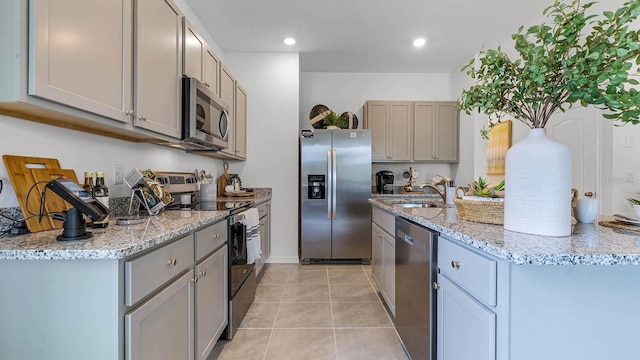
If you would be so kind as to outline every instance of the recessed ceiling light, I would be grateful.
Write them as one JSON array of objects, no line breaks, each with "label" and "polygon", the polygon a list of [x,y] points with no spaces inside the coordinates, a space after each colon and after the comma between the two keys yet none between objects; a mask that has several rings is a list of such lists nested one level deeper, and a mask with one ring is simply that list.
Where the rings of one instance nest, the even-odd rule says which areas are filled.
[{"label": "recessed ceiling light", "polygon": [[293,38],[289,37],[284,39],[284,43],[288,45],[294,45],[296,42],[297,41]]},{"label": "recessed ceiling light", "polygon": [[426,39],[424,38],[418,38],[413,41],[413,46],[416,47],[421,47],[425,45],[426,43]]}]

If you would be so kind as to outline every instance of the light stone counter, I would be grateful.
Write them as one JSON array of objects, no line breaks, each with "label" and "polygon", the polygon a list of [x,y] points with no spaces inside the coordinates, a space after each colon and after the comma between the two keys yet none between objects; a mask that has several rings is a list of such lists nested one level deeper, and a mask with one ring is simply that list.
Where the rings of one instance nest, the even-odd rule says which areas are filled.
[{"label": "light stone counter", "polygon": [[595,224],[585,224],[577,223],[572,226],[572,235],[568,237],[548,237],[519,233],[506,230],[500,225],[483,224],[458,219],[455,208],[404,208],[393,204],[400,202],[416,202],[411,199],[369,199],[372,205],[432,229],[450,238],[471,246],[486,253],[518,265],[640,265],[640,230],[637,235],[629,232],[625,233]]},{"label": "light stone counter", "polygon": [[[210,224],[223,220],[229,215],[229,211],[180,211],[164,210],[158,215],[149,217],[141,224],[126,226],[116,225],[113,219],[106,229],[96,229],[88,228],[87,231],[93,232],[93,237],[85,240],[67,241],[57,241],[56,237],[62,233],[62,229],[34,233],[18,236],[8,236],[0,237],[0,260],[6,259],[27,260],[63,260],[86,259],[119,259],[127,257]],[[239,197],[227,198],[230,202],[245,201],[252,202],[257,205],[271,199],[271,188],[256,188],[256,196],[243,198]]]},{"label": "light stone counter", "polygon": [[106,229],[86,229],[93,233],[93,237],[85,240],[65,241],[57,241],[55,237],[62,233],[62,229],[51,230],[19,236],[0,238],[0,259],[53,260],[100,259],[119,259],[124,258],[190,232],[204,226],[225,219],[228,215],[228,211],[164,211],[157,215],[148,217],[142,224],[127,226],[116,225],[113,220]]}]

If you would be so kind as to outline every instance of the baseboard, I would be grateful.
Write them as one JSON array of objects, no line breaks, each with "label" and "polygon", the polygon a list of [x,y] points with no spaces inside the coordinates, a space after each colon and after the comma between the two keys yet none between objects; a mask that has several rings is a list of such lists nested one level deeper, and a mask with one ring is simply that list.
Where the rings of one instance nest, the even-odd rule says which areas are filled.
[{"label": "baseboard", "polygon": [[296,256],[275,256],[271,255],[267,261],[267,263],[285,263],[283,264],[290,263],[299,263],[299,258]]}]

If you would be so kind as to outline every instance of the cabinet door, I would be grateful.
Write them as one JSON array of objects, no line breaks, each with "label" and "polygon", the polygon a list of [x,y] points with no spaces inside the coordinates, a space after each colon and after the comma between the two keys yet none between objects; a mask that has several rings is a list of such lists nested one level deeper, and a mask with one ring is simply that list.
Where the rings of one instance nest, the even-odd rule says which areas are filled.
[{"label": "cabinet door", "polygon": [[438,325],[437,346],[438,360],[496,360],[496,315],[459,288],[445,276],[438,274],[438,281],[440,287],[438,294],[437,317]]},{"label": "cabinet door", "polygon": [[390,137],[389,135],[390,160],[403,161],[408,161],[412,160],[413,150],[413,102],[390,102],[389,115],[389,125]]},{"label": "cabinet door", "polygon": [[[33,40],[29,42],[29,94],[44,98],[124,122],[129,122],[128,112],[131,108],[132,69],[131,64],[131,21],[132,11],[131,0],[104,1],[100,0],[31,0],[30,5],[30,33]],[[96,19],[100,19],[100,25],[96,27]]]},{"label": "cabinet door", "polygon": [[384,102],[371,101],[366,104],[365,128],[371,130],[371,141],[372,161],[380,161],[389,160],[388,155],[388,150],[387,146],[388,140],[388,129],[389,107],[389,102]]},{"label": "cabinet door", "polygon": [[136,78],[135,87],[135,107],[136,117],[134,121],[135,126],[176,138],[181,138],[180,86],[182,70],[182,16],[175,4],[167,0],[136,0],[135,43],[136,48],[135,69]]},{"label": "cabinet door", "polygon": [[259,276],[263,268],[265,262],[266,246],[266,239],[265,235],[266,227],[266,218],[261,218],[259,222],[260,242],[260,246],[262,255],[260,259],[256,260],[256,270],[254,271],[257,278]]},{"label": "cabinet door", "polygon": [[442,161],[454,162],[458,161],[459,134],[458,127],[459,120],[455,102],[436,102],[435,109],[435,116],[436,120],[435,127],[435,143],[436,145],[435,152],[437,160]]},{"label": "cabinet door", "polygon": [[375,224],[372,224],[372,258],[371,262],[372,270],[372,275],[377,285],[380,292],[384,291],[383,290],[383,236],[383,232],[380,227]]},{"label": "cabinet door", "polygon": [[184,37],[183,48],[183,67],[184,69],[183,74],[189,77],[195,78],[204,83],[203,69],[203,57],[205,50],[205,44],[201,37],[185,17],[183,17],[183,33]]},{"label": "cabinet door", "polygon": [[265,261],[269,259],[270,258],[271,250],[271,229],[270,208],[270,203],[267,204],[266,226],[265,232],[266,238],[266,254],[264,255]]},{"label": "cabinet door", "polygon": [[192,360],[194,355],[193,320],[194,313],[193,298],[194,271],[190,270],[172,283],[159,293],[133,311],[125,315],[125,355],[127,360],[168,360],[183,359]]},{"label": "cabinet door", "polygon": [[395,239],[386,233],[383,233],[383,240],[382,244],[383,250],[383,289],[382,294],[392,314],[395,316]]},{"label": "cabinet door", "polygon": [[221,152],[230,155],[235,156],[235,151],[236,147],[235,140],[235,115],[234,111],[235,101],[235,78],[224,64],[222,64],[220,74],[220,97],[229,107],[229,125],[228,144],[228,148],[221,150]]},{"label": "cabinet door", "polygon": [[247,127],[247,95],[245,90],[236,80],[235,101],[235,140],[235,155],[242,159],[246,159],[247,151],[246,133]]},{"label": "cabinet door", "polygon": [[227,246],[225,245],[207,258],[195,267],[196,275],[198,278],[195,288],[195,325],[196,329],[195,340],[196,360],[205,360],[208,356],[213,348],[219,336],[227,325],[228,303],[227,299],[228,293],[227,267],[228,259]]},{"label": "cabinet door", "polygon": [[437,137],[435,133],[436,126],[435,113],[435,106],[434,102],[414,102],[414,160],[419,161],[429,161],[436,160],[436,146],[434,143]]},{"label": "cabinet door", "polygon": [[220,70],[220,61],[217,55],[211,49],[207,47],[205,51],[204,60],[204,81],[205,85],[213,92],[220,97],[220,88],[218,79]]}]

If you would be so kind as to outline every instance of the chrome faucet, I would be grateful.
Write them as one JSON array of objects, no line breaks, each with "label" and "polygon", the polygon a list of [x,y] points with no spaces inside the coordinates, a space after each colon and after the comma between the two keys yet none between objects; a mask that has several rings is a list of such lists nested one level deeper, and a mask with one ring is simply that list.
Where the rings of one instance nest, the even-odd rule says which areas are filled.
[{"label": "chrome faucet", "polygon": [[430,188],[434,190],[442,199],[443,203],[447,204],[446,197],[446,190],[442,190],[442,192],[438,187],[431,184],[427,184],[425,183],[419,185],[419,188]]}]

